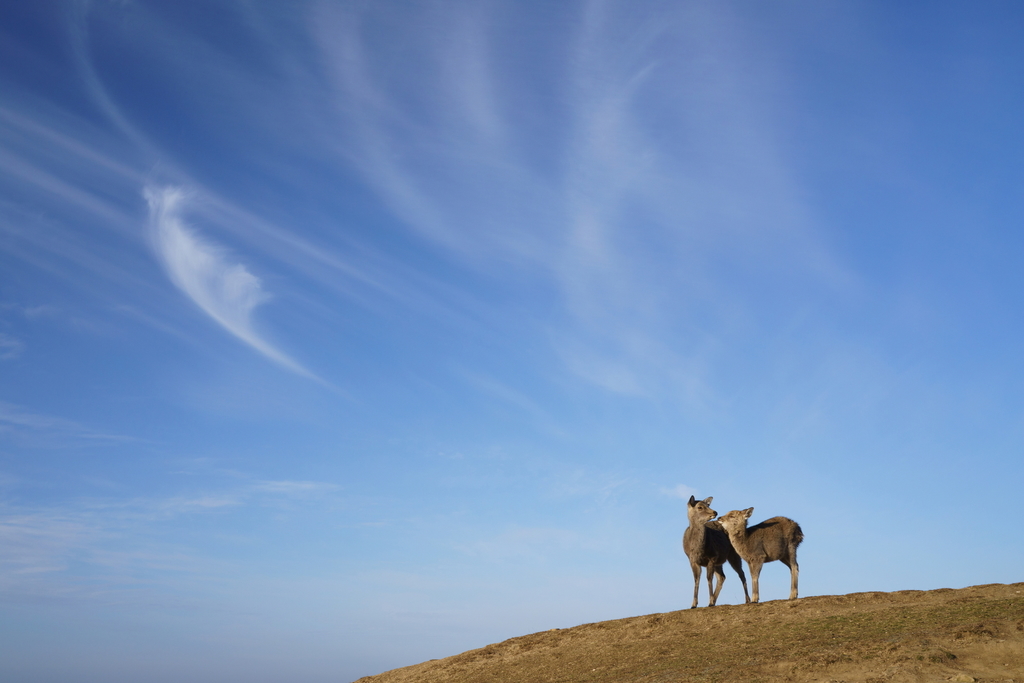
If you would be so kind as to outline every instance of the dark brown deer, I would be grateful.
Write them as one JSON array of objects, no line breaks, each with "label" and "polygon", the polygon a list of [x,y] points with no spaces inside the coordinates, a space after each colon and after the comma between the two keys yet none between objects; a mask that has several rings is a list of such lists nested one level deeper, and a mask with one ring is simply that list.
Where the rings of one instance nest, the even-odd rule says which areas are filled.
[{"label": "dark brown deer", "polygon": [[734,549],[748,564],[752,580],[753,603],[759,602],[759,575],[764,563],[778,560],[791,569],[791,588],[789,600],[798,598],[798,585],[799,567],[797,561],[797,548],[804,538],[800,525],[793,520],[785,517],[774,517],[748,528],[747,523],[753,511],[753,507],[743,510],[734,510],[720,517],[718,521],[728,536]]},{"label": "dark brown deer", "polygon": [[[747,604],[751,601],[747,588],[747,584],[740,557],[732,546],[727,535],[718,523],[711,521],[718,514],[709,507],[712,496],[698,502],[691,494],[687,510],[689,525],[684,533],[683,542],[684,550],[689,559],[694,578],[694,590],[692,608],[697,607],[700,578],[702,568],[706,568],[709,594],[709,606],[715,606],[725,578],[723,566],[727,560],[741,579]],[[718,576],[717,588],[713,588],[713,577]]]}]

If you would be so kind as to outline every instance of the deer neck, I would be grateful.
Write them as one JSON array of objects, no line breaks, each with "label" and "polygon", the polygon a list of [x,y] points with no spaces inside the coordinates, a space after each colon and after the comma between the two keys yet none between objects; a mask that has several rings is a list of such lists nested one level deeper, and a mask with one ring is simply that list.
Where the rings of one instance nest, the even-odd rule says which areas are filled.
[{"label": "deer neck", "polygon": [[745,525],[742,529],[732,529],[723,527],[727,534],[732,545],[737,549],[746,547],[748,538],[748,531]]},{"label": "deer neck", "polygon": [[695,539],[703,539],[706,535],[707,531],[706,522],[695,519],[690,519],[690,529]]}]

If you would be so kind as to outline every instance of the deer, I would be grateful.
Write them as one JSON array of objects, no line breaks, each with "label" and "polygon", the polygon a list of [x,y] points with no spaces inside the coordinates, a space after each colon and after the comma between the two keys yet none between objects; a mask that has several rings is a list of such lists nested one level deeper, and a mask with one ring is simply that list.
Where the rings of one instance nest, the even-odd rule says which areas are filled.
[{"label": "deer", "polygon": [[747,523],[754,508],[727,512],[717,520],[723,528],[736,552],[747,562],[752,578],[753,603],[759,603],[759,577],[763,564],[767,562],[780,561],[791,569],[791,587],[789,599],[794,601],[798,596],[798,584],[799,568],[797,560],[797,548],[804,538],[800,525],[793,520],[785,517],[774,517],[748,528]]},{"label": "deer", "polygon": [[[694,589],[691,609],[697,607],[701,570],[706,568],[709,595],[709,607],[715,606],[725,580],[724,563],[728,561],[738,575],[742,583],[746,602],[750,604],[750,598],[740,556],[731,544],[728,537],[718,522],[711,521],[717,516],[717,512],[709,507],[713,497],[698,501],[691,494],[688,504],[687,514],[689,523],[683,538],[683,547],[690,563],[694,578]],[[717,588],[713,588],[713,578],[718,577]]]}]

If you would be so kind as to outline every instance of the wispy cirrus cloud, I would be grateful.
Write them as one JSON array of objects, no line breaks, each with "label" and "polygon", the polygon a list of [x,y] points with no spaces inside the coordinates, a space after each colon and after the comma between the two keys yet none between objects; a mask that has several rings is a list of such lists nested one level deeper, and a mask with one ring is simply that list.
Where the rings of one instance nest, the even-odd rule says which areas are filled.
[{"label": "wispy cirrus cloud", "polygon": [[684,484],[678,484],[670,488],[661,488],[661,494],[686,500],[691,496],[696,496],[698,493],[697,489],[691,487]]},{"label": "wispy cirrus cloud", "polygon": [[[532,58],[502,40],[494,13],[431,5],[414,24],[437,29],[403,34],[402,50],[418,54],[414,63],[371,41],[372,31],[393,18],[374,11],[319,5],[310,31],[319,47],[342,124],[335,144],[408,227],[448,249],[466,263],[499,278],[517,268],[541,276],[556,295],[560,314],[548,322],[555,348],[569,372],[614,394],[649,397],[670,392],[691,406],[714,406],[714,349],[722,348],[736,329],[763,308],[754,301],[763,284],[801,277],[834,288],[841,271],[821,243],[797,176],[782,144],[773,91],[760,85],[774,76],[772,62],[743,47],[746,27],[728,11],[684,3],[657,17],[634,13],[628,4],[585,3],[570,12],[573,29],[565,33],[558,68],[545,68],[539,81],[522,88],[516,70],[537,67]],[[522,121],[547,121],[542,139]]]},{"label": "wispy cirrus cloud", "polygon": [[124,442],[139,441],[134,437],[100,432],[72,420],[28,411],[17,405],[0,401],[0,435],[16,436],[25,441],[40,445],[65,445],[69,443]]},{"label": "wispy cirrus cloud", "polygon": [[253,484],[252,489],[255,493],[304,498],[326,494],[337,490],[338,486],[332,483],[298,480],[264,480]]},{"label": "wispy cirrus cloud", "polygon": [[24,349],[24,343],[12,336],[4,333],[0,333],[0,361],[5,360],[11,360],[18,357]]},{"label": "wispy cirrus cloud", "polygon": [[143,192],[149,206],[149,221],[154,246],[170,280],[203,311],[227,331],[272,361],[301,376],[320,381],[315,375],[265,339],[253,328],[252,315],[255,309],[270,298],[258,277],[251,273],[245,265],[232,259],[226,250],[202,236],[182,219],[181,210],[188,197],[185,191],[176,187],[147,186]]},{"label": "wispy cirrus cloud", "polygon": [[[182,574],[197,575],[224,570],[223,561],[184,544],[166,538],[181,520],[228,514],[251,505],[286,509],[298,504],[311,504],[340,488],[329,482],[281,480],[257,480],[165,496],[83,498],[53,505],[27,505],[0,501],[0,554],[0,601],[17,596],[84,599],[106,595],[105,599],[138,589],[141,576],[149,582],[170,582]],[[53,421],[38,417],[33,421]]]}]

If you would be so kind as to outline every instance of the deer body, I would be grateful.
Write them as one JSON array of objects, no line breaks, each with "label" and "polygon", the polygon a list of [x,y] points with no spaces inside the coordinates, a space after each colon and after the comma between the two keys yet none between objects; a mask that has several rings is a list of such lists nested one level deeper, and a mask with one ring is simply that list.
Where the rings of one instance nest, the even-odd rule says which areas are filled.
[{"label": "deer body", "polygon": [[[706,567],[709,596],[709,606],[715,606],[725,578],[723,569],[724,563],[728,561],[738,575],[743,585],[746,602],[750,602],[746,579],[740,557],[732,546],[728,537],[719,524],[711,521],[718,514],[709,507],[713,497],[698,501],[691,495],[688,505],[688,517],[689,525],[684,534],[683,546],[690,563],[694,578],[694,588],[692,608],[697,607],[701,570]],[[717,589],[713,585],[715,576],[718,576]]]},{"label": "deer body", "polygon": [[736,551],[748,564],[752,579],[753,603],[759,602],[759,577],[763,564],[767,562],[780,561],[791,569],[791,589],[789,599],[796,599],[798,595],[798,584],[799,568],[797,560],[797,548],[804,538],[803,533],[798,523],[786,517],[775,517],[748,528],[747,522],[753,511],[753,507],[742,511],[736,510],[723,515],[718,520]]}]

